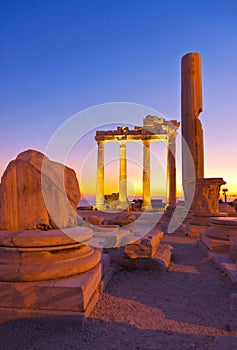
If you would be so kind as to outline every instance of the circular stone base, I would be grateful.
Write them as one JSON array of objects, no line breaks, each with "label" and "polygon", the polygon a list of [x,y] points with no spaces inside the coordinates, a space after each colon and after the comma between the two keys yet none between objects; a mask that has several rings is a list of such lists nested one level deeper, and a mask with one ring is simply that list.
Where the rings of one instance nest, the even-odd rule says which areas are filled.
[{"label": "circular stone base", "polygon": [[206,229],[205,234],[207,236],[211,238],[213,238],[221,240],[229,240],[231,236],[232,237],[237,237],[237,218],[229,217],[223,218],[225,217],[219,217],[215,218],[213,217],[209,219],[209,221],[210,227]]},{"label": "circular stone base", "polygon": [[[71,237],[59,230],[41,231],[36,230],[14,231],[0,231],[0,281],[35,281],[50,280],[68,277],[74,275],[87,271],[95,267],[99,262],[101,258],[101,252],[85,244],[92,237],[93,231],[86,227],[69,228]],[[75,236],[75,240],[71,238]]]}]

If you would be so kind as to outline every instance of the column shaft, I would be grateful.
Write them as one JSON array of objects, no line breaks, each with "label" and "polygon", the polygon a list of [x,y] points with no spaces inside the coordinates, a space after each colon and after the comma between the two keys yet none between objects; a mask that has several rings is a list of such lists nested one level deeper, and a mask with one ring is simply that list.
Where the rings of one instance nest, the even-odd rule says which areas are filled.
[{"label": "column shaft", "polygon": [[119,144],[120,148],[120,166],[119,185],[119,200],[120,204],[125,205],[127,205],[127,168],[126,149],[126,142],[121,142],[120,140]]},{"label": "column shaft", "polygon": [[97,166],[97,175],[96,194],[96,201],[95,205],[97,209],[104,209],[104,142],[102,141],[98,141],[98,147]]},{"label": "column shaft", "polygon": [[150,141],[145,140],[144,142],[143,140],[143,209],[150,209],[152,208],[151,204],[150,193]]},{"label": "column shaft", "polygon": [[188,209],[195,207],[195,198],[193,198],[195,191],[195,178],[204,178],[204,159],[203,134],[202,125],[199,116],[203,109],[202,94],[202,80],[201,57],[198,53],[191,52],[182,57],[181,70],[181,114],[182,136],[182,178],[185,200],[185,204]]},{"label": "column shaft", "polygon": [[171,135],[168,140],[167,147],[167,175],[166,173],[167,179],[167,206],[170,205],[176,205],[176,140],[175,135]]}]

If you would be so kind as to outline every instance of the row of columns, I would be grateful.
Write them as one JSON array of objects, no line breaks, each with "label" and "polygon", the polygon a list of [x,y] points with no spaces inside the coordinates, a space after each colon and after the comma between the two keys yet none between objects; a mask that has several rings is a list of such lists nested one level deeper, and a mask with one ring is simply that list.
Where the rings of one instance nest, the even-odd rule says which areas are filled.
[{"label": "row of columns", "polygon": [[[169,137],[167,145],[167,205],[175,205],[176,203],[176,151],[175,134]],[[120,161],[119,184],[119,205],[121,209],[127,209],[127,168],[126,147],[127,141],[119,141],[120,151]],[[150,193],[150,140],[143,140],[143,209],[152,209]],[[96,196],[96,200],[95,207],[99,210],[104,210],[104,141],[97,141],[98,146],[97,165],[97,173]]]}]

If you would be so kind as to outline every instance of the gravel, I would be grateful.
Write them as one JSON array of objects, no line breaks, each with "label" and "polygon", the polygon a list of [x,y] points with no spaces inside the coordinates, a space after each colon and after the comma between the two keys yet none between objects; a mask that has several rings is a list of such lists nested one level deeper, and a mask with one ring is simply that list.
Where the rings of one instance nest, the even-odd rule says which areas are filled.
[{"label": "gravel", "polygon": [[234,324],[229,305],[229,295],[237,290],[232,283],[214,264],[197,249],[195,240],[188,238],[169,235],[164,237],[165,241],[174,246],[174,257],[170,268],[167,272],[153,271],[127,270],[120,267],[114,263],[114,273],[103,295],[90,315],[82,326],[74,320],[69,321],[59,317],[48,319],[19,319],[0,323],[0,350],[43,349],[59,349],[133,350],[137,349],[142,350],[153,349],[151,350],[209,349],[216,336],[237,336],[237,328]]}]

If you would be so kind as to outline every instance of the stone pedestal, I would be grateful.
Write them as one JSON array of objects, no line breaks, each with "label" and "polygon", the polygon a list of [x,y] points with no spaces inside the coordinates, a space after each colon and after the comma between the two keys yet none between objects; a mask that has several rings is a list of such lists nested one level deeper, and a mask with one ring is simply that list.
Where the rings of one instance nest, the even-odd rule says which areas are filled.
[{"label": "stone pedestal", "polygon": [[[210,218],[208,224],[210,225],[206,229],[202,234],[200,238],[201,242],[205,244],[211,252],[212,251],[222,253],[226,253],[230,254],[231,243],[234,245],[236,241],[237,237],[237,218],[225,217],[215,217]],[[234,256],[234,246],[232,251]]]},{"label": "stone pedestal", "polygon": [[195,191],[193,205],[193,210],[192,214],[190,218],[186,224],[186,233],[191,237],[196,238],[200,238],[200,232],[203,232],[209,224],[209,218],[214,217],[227,216],[227,213],[219,213],[219,205],[218,201],[220,188],[226,182],[221,178],[201,178],[196,180]]},{"label": "stone pedestal", "polygon": [[237,284],[237,271],[236,260],[237,256],[236,252],[237,230],[237,218],[225,217],[218,217],[214,218],[209,218],[209,225],[203,233],[201,233],[199,242],[197,241],[198,246],[210,259],[214,261],[219,268],[229,277],[234,284]]},{"label": "stone pedestal", "polygon": [[194,213],[186,224],[185,232],[192,238],[200,238],[200,233],[205,231],[205,230],[210,224],[209,219],[213,217],[227,217],[227,213],[222,213],[218,212],[220,213],[211,213],[213,214],[208,213],[204,214],[200,213]]},{"label": "stone pedestal", "polygon": [[106,279],[109,272],[109,262],[108,257],[102,256],[100,250],[94,248],[87,245],[87,242],[93,237],[93,231],[86,227],[73,227],[75,228],[65,229],[66,234],[60,230],[41,231],[37,230],[19,231],[0,231],[0,313],[9,311],[11,314],[15,309],[15,316],[23,315],[62,314],[88,314],[96,303],[103,287],[103,279]]},{"label": "stone pedestal", "polygon": [[230,203],[226,203],[222,202],[224,203],[219,203],[219,211],[221,212],[225,212],[230,217],[237,217],[237,213],[234,207],[229,204]]}]

